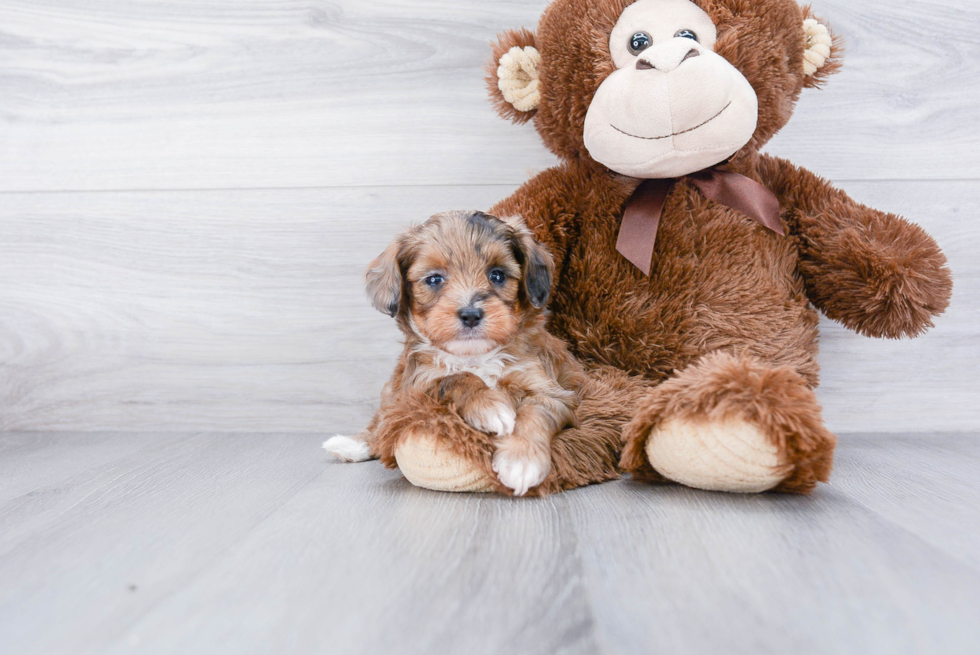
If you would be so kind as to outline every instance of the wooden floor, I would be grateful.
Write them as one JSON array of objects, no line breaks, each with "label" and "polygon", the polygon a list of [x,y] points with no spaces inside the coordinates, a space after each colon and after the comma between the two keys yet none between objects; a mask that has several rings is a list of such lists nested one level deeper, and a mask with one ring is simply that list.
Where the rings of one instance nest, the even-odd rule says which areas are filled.
[{"label": "wooden floor", "polygon": [[6,655],[146,653],[218,654],[271,653],[639,653],[826,653],[831,654],[976,653],[980,638],[980,444],[977,435],[863,435],[842,437],[834,480],[808,498],[774,495],[744,497],[620,481],[539,500],[441,494],[412,488],[400,475],[373,462],[356,465],[335,464],[319,450],[322,434],[8,433],[0,436],[0,651]]}]

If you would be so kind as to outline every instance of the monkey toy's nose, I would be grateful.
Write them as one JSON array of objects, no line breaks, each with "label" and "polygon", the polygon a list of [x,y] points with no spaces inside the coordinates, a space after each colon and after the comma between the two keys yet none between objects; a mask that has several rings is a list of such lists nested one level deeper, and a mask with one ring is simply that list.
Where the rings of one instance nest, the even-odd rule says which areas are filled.
[{"label": "monkey toy's nose", "polygon": [[695,48],[691,48],[685,52],[679,51],[675,48],[664,48],[658,52],[645,52],[637,61],[635,68],[638,70],[659,70],[663,72],[669,72],[677,68],[685,61],[692,58],[700,56],[701,53]]},{"label": "monkey toy's nose", "polygon": [[468,307],[460,310],[459,309],[458,316],[461,322],[467,327],[472,328],[478,325],[484,316],[484,313],[482,309],[472,307]]}]

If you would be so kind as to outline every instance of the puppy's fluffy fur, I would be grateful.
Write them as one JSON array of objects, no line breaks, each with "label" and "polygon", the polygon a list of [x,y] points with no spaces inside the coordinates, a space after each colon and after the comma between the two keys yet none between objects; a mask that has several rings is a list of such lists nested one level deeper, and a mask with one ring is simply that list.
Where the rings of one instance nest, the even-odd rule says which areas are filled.
[{"label": "puppy's fluffy fur", "polygon": [[494,436],[493,470],[501,483],[519,497],[543,482],[551,469],[551,441],[564,428],[576,424],[575,414],[586,373],[561,342],[547,332],[545,306],[550,293],[553,265],[550,255],[518,218],[503,220],[478,212],[450,212],[437,215],[402,234],[370,265],[366,276],[369,295],[375,308],[394,317],[405,336],[405,347],[393,376],[383,391],[381,407],[366,431],[354,438],[334,437],[323,446],[341,460],[358,461],[379,455],[374,445],[388,415],[405,415],[405,404],[418,409],[418,393],[456,412],[470,427]]}]

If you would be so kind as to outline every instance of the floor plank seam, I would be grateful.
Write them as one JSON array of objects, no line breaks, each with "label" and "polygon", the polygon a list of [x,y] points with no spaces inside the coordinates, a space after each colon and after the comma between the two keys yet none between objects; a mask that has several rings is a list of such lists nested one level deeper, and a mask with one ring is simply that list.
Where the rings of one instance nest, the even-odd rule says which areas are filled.
[{"label": "floor plank seam", "polygon": [[865,512],[902,533],[912,540],[920,544],[930,551],[936,553],[946,559],[959,565],[964,566],[972,572],[980,576],[980,568],[940,545],[935,543],[886,516],[877,510],[858,499],[850,495],[842,489],[833,485],[833,479],[830,484],[825,486],[816,493],[829,492],[852,506],[858,507]]}]

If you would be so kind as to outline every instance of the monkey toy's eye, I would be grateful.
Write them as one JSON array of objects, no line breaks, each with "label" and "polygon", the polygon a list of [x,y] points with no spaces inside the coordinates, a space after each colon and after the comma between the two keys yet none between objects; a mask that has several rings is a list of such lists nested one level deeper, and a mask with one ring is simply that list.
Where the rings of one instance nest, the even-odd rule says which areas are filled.
[{"label": "monkey toy's eye", "polygon": [[507,276],[505,272],[499,269],[494,269],[489,272],[488,277],[491,283],[497,286],[503,285],[506,282]]},{"label": "monkey toy's eye", "polygon": [[699,40],[695,32],[688,29],[683,29],[674,34],[675,38],[686,38],[691,39],[695,41]]},{"label": "monkey toy's eye", "polygon": [[628,46],[629,52],[635,56],[650,46],[652,42],[650,35],[644,32],[636,32],[630,39]]},{"label": "monkey toy's eye", "polygon": [[444,276],[437,274],[432,274],[425,278],[423,281],[427,286],[432,287],[437,287],[444,282]]}]

